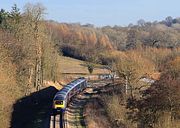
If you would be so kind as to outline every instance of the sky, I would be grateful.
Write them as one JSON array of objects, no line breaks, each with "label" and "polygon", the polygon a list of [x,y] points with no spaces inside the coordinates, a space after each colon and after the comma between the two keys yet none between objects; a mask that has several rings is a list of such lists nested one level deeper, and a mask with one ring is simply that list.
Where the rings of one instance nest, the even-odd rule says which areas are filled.
[{"label": "sky", "polygon": [[46,13],[45,19],[49,19],[54,20],[59,22],[76,23],[86,24],[88,23],[93,24],[96,26],[105,26],[109,25],[112,26],[117,25],[122,26],[126,26],[131,23],[136,24],[139,19],[143,19],[146,21],[156,21],[154,20],[160,21],[164,19],[168,16],[172,16],[173,18],[178,17],[180,17],[180,0],[0,0],[0,8],[2,8],[8,11],[10,11],[13,4],[17,4],[18,8],[23,12],[23,8],[26,3],[39,3],[44,4],[42,5],[46,7]]}]

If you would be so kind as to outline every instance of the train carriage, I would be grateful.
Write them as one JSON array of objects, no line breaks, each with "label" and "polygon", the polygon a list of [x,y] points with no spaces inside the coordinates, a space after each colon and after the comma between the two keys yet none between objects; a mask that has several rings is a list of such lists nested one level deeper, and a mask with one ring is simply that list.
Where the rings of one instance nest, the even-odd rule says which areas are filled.
[{"label": "train carriage", "polygon": [[71,99],[73,96],[77,94],[83,90],[87,87],[87,82],[85,78],[84,77],[80,77],[82,78],[79,78],[66,85],[66,86],[59,91],[58,91],[54,97],[53,102],[53,108],[54,112],[63,111],[65,110],[68,103]]}]

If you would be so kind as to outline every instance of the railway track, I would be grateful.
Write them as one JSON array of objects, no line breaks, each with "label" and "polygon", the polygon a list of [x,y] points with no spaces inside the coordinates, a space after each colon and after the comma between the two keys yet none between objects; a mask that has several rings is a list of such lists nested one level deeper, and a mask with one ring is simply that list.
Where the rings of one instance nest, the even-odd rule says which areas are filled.
[{"label": "railway track", "polygon": [[87,125],[84,119],[83,108],[87,101],[87,98],[86,100],[87,96],[86,98],[81,97],[81,95],[78,95],[77,97],[73,99],[73,100],[69,105],[66,111],[65,112],[64,116],[65,122],[64,121],[65,125],[65,128],[73,128],[86,127]]},{"label": "railway track", "polygon": [[87,127],[87,124],[84,118],[85,118],[84,111],[84,107],[88,101],[92,100],[97,97],[97,93],[100,93],[96,90],[100,90],[100,88],[102,88],[111,83],[111,81],[99,81],[95,82],[87,83],[90,84],[90,87],[89,87],[79,94],[75,96],[72,100],[68,105],[65,112],[63,114],[61,119],[60,114],[58,114],[54,117],[55,116],[51,116],[50,127],[51,128],[83,128]]}]

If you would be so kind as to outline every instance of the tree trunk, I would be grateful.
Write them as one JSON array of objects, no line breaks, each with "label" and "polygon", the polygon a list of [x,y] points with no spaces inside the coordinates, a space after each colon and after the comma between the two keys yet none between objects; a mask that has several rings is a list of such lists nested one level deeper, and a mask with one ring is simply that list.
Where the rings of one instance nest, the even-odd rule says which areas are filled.
[{"label": "tree trunk", "polygon": [[174,118],[173,113],[173,105],[172,101],[170,97],[168,97],[168,99],[170,103],[170,111],[171,115],[170,113],[171,119],[172,122]]},{"label": "tree trunk", "polygon": [[36,46],[36,56],[37,54],[36,63],[36,70],[35,81],[35,85],[36,91],[39,91],[42,85],[43,82],[42,75],[43,77],[42,72],[42,47],[41,43],[39,39],[39,33],[38,35],[39,30],[38,25],[38,20],[35,24],[35,32]]},{"label": "tree trunk", "polygon": [[31,68],[33,67],[29,68],[29,78],[26,90],[25,94],[26,96],[30,94],[31,92],[30,87],[31,89],[32,84],[33,72],[33,68]]},{"label": "tree trunk", "polygon": [[127,96],[128,91],[127,93],[128,87],[128,76],[125,76],[125,93]]},{"label": "tree trunk", "polygon": [[41,70],[42,66],[42,63],[40,58],[39,57],[36,61],[36,72],[35,83],[36,91],[39,91],[42,85],[42,68]]},{"label": "tree trunk", "polygon": [[133,88],[131,84],[130,86],[130,96],[132,100],[133,98]]}]

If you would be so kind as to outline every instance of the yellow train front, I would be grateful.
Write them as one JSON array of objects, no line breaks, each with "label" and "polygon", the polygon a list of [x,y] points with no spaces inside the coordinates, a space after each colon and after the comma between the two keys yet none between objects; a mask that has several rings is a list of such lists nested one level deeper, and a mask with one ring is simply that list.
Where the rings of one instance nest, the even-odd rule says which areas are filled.
[{"label": "yellow train front", "polygon": [[65,110],[67,102],[66,103],[66,99],[65,95],[62,95],[62,92],[58,92],[55,96],[53,102],[53,110],[55,113],[60,112]]},{"label": "yellow train front", "polygon": [[54,100],[53,103],[53,108],[56,109],[65,109],[65,101],[63,100]]}]

